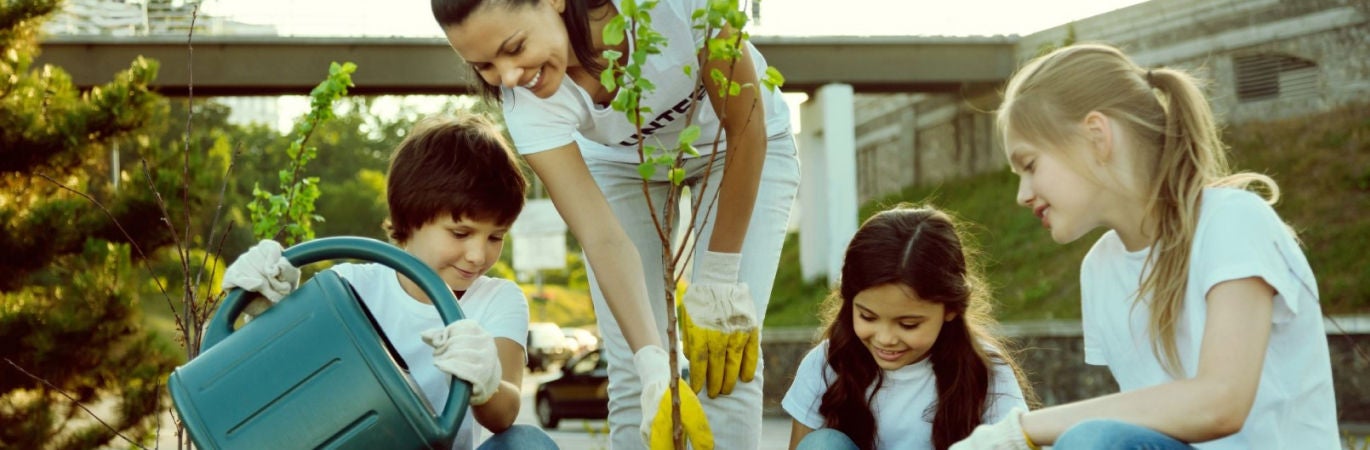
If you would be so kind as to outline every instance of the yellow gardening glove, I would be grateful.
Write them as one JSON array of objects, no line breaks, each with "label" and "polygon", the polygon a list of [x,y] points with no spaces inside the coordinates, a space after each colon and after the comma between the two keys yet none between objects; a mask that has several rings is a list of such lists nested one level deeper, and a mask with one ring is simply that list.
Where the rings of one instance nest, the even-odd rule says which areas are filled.
[{"label": "yellow gardening glove", "polygon": [[[643,441],[652,450],[673,449],[673,426],[671,414],[672,397],[667,393],[670,380],[669,371],[669,363],[666,352],[661,347],[653,345],[641,348],[634,356],[634,363],[642,383],[642,407],[643,417],[640,430]],[[712,450],[714,446],[713,437],[705,415],[698,399],[691,390],[685,389],[683,384],[678,384],[677,391],[680,395],[681,417],[684,426],[685,438],[695,450]]]},{"label": "yellow gardening glove", "polygon": [[707,385],[709,398],[730,394],[738,380],[749,382],[753,380],[759,357],[759,331],[756,318],[756,308],[746,285],[736,281],[741,255],[707,252],[696,263],[694,281],[688,288],[681,302],[682,320],[686,356],[690,361],[690,383],[693,390],[700,392]]}]

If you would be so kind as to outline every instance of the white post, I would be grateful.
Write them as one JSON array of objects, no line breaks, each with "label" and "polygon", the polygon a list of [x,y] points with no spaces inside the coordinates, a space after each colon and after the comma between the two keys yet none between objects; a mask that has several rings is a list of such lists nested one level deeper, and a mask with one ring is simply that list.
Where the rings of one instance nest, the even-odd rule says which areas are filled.
[{"label": "white post", "polygon": [[801,115],[802,131],[798,137],[799,154],[801,162],[801,177],[799,197],[800,229],[799,233],[801,274],[804,280],[810,281],[827,275],[828,268],[827,257],[827,228],[824,223],[827,182],[824,157],[823,128],[820,98],[815,95],[801,105]]},{"label": "white post", "polygon": [[826,176],[828,182],[825,207],[829,284],[834,286],[839,278],[846,247],[856,230],[858,217],[856,167],[854,101],[854,91],[851,85],[834,83],[823,86],[818,91],[823,111]]},{"label": "white post", "polygon": [[822,86],[813,98],[804,105],[802,118],[804,131],[801,137],[801,159],[804,163],[801,184],[801,268],[804,278],[809,280],[826,275],[830,284],[835,284],[841,271],[842,259],[847,245],[857,226],[857,204],[855,143],[854,92],[850,85],[835,83]]}]

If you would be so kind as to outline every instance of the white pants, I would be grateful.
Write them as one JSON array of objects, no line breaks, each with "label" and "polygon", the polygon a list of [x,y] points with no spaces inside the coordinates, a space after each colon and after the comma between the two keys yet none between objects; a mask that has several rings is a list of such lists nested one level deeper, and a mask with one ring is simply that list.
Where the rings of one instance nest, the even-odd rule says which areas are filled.
[{"label": "white pants", "polygon": [[[787,229],[790,212],[798,190],[800,171],[793,135],[786,133],[770,138],[754,208],[743,245],[739,277],[749,288],[756,307],[758,323],[763,323]],[[587,160],[590,171],[605,196],[620,224],[640,254],[651,308],[662,342],[667,342],[661,242],[647,208],[637,164]],[[609,424],[612,450],[644,448],[640,433],[641,415],[641,385],[632,360],[633,355],[605,301],[594,274],[586,264],[593,302],[609,368]],[[763,359],[758,355],[758,364],[753,382],[738,382],[731,394],[711,399],[703,391],[699,395],[718,449],[755,449],[759,447],[762,405]],[[705,155],[685,161],[686,184],[691,186],[693,201],[700,201],[700,187],[709,158]],[[715,200],[707,222],[696,220],[697,243],[693,260],[697,261],[708,248],[718,207]],[[662,170],[648,183],[652,204],[659,212],[670,205],[664,205],[669,184]],[[712,199],[722,179],[725,155],[718,154],[703,199]],[[701,215],[711,202],[706,200],[700,209]],[[685,368],[685,358],[678,359]],[[681,380],[688,385],[688,377]]]}]

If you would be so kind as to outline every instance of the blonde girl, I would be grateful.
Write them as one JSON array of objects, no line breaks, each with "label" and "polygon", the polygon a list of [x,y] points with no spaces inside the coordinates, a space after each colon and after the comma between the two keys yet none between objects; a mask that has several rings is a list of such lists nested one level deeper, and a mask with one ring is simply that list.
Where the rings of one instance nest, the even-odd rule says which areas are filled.
[{"label": "blonde girl", "polygon": [[[981,427],[955,448],[1032,448],[1043,443],[1059,450],[1083,448],[1128,448],[1339,449],[1330,361],[1314,276],[1293,233],[1270,206],[1278,199],[1278,186],[1266,175],[1231,172],[1210,106],[1191,76],[1176,69],[1139,67],[1120,51],[1105,45],[1072,45],[1029,62],[1010,80],[996,120],[1013,170],[1021,177],[1016,201],[1031,210],[1058,243],[1068,243],[1101,226],[1108,230],[1089,251],[1081,266],[1082,313],[1086,363],[1108,366],[1123,392],[1034,411]],[[1254,185],[1264,186],[1265,198],[1245,188]]]}]

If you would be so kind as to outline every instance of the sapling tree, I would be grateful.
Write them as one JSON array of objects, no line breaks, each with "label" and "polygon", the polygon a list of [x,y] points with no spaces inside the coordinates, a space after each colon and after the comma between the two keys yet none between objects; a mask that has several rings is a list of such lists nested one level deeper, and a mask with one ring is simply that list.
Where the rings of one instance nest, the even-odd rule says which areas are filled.
[{"label": "sapling tree", "polygon": [[[637,142],[643,194],[660,242],[667,316],[667,342],[672,376],[668,390],[672,395],[673,443],[678,450],[685,447],[679,395],[679,362],[677,358],[677,289],[683,275],[681,268],[688,264],[698,239],[672,240],[676,227],[683,224],[688,232],[706,226],[714,206],[718,190],[708,190],[709,173],[718,154],[718,145],[723,142],[723,127],[711,139],[714,151],[709,153],[705,174],[696,189],[700,192],[714,192],[711,198],[699,194],[691,204],[686,217],[679,217],[676,206],[691,191],[684,185],[686,174],[684,165],[687,158],[702,157],[695,144],[701,136],[701,127],[691,123],[702,97],[691,97],[684,127],[675,142],[662,142],[642,132],[655,113],[641,102],[644,95],[654,91],[658,82],[692,83],[697,91],[707,83],[713,83],[720,93],[725,107],[717,109],[720,121],[726,119],[727,102],[734,101],[745,90],[776,89],[783,84],[783,77],[775,68],[768,68],[759,86],[734,82],[733,71],[744,50],[748,35],[744,30],[749,18],[735,0],[711,0],[706,8],[693,11],[692,23],[708,37],[696,52],[700,57],[696,65],[685,65],[681,75],[684,80],[653,80],[643,77],[643,67],[649,55],[660,54],[667,39],[652,27],[651,11],[658,6],[658,0],[625,0],[619,4],[619,14],[607,23],[603,31],[604,43],[611,48],[620,46],[625,40],[631,43],[628,56],[617,50],[605,50],[602,55],[607,64],[599,78],[606,91],[615,93],[610,106],[623,114],[636,128],[637,136],[647,136]],[[664,205],[656,205],[650,193],[651,178],[663,170],[669,183]],[[747,126],[765,126],[763,117],[745,117]],[[736,31],[730,35],[716,35],[725,25]],[[706,74],[703,67],[711,67]]]}]

